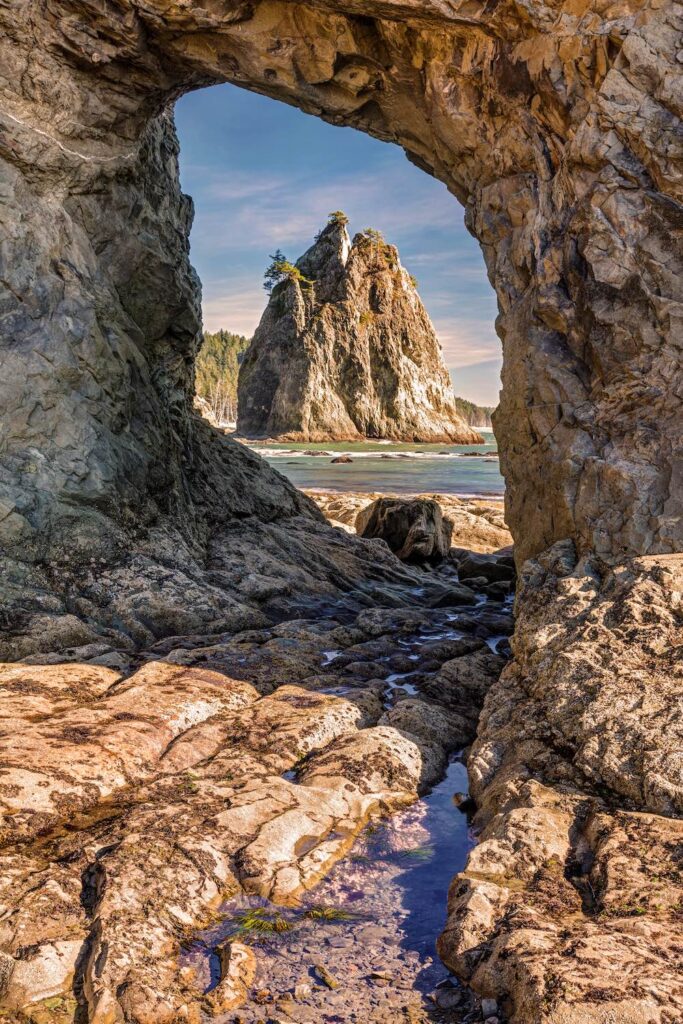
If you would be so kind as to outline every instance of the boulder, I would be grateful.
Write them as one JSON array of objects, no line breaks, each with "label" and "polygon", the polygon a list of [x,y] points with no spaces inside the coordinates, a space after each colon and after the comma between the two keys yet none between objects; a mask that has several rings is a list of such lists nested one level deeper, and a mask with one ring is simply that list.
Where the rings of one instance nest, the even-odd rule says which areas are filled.
[{"label": "boulder", "polygon": [[479,578],[484,578],[489,583],[514,580],[515,576],[514,560],[511,555],[481,554],[460,549],[455,549],[454,559],[457,563],[459,578],[463,581],[472,581]]},{"label": "boulder", "polygon": [[402,560],[415,563],[438,563],[448,555],[452,530],[452,522],[443,517],[440,505],[436,501],[421,499],[380,498],[358,513],[356,520],[356,532],[366,539],[384,539],[393,552]]}]

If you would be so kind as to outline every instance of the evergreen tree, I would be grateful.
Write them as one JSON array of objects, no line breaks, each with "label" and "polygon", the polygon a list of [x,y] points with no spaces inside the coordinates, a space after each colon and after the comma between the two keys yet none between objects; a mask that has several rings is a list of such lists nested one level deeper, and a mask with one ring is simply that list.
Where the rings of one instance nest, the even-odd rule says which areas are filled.
[{"label": "evergreen tree", "polygon": [[286,280],[295,280],[305,287],[314,284],[301,273],[298,267],[290,262],[284,255],[280,249],[274,254],[269,257],[271,261],[264,274],[264,287],[270,294],[275,287]]},{"label": "evergreen tree", "polygon": [[195,383],[197,395],[207,402],[218,423],[235,422],[237,413],[237,385],[239,366],[251,339],[223,330],[214,333],[204,332],[204,340],[197,357]]}]

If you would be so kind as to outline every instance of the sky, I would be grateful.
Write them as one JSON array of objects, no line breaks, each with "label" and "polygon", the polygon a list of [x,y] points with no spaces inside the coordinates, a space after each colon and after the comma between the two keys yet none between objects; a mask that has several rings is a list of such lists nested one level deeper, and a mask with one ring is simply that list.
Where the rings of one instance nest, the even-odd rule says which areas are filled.
[{"label": "sky", "polygon": [[398,248],[403,265],[417,278],[420,295],[434,324],[458,395],[482,405],[497,405],[499,386],[500,342],[494,331],[496,305],[479,246],[464,228],[462,207],[442,184],[411,164],[398,146],[383,143],[353,129],[332,126],[286,105],[226,84],[187,94],[176,105],[182,189],[194,198],[196,211],[191,237],[191,259],[202,281],[204,327],[208,330],[225,329],[251,337],[267,301],[262,278],[270,256],[278,247],[294,262],[309,246],[332,210],[343,209],[350,218],[350,234],[371,227],[379,230]]}]

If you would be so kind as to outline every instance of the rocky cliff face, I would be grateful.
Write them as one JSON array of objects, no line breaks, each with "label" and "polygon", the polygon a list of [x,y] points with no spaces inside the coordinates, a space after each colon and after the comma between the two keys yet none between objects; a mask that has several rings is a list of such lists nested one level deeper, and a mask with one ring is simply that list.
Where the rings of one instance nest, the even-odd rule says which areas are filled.
[{"label": "rocky cliff face", "polygon": [[470,426],[475,428],[484,427],[492,428],[492,415],[495,411],[494,407],[479,406],[468,400],[456,396],[455,401],[457,410],[462,419]]},{"label": "rocky cliff face", "polygon": [[[200,289],[187,259],[191,203],[180,193],[170,103],[185,90],[230,81],[397,144],[463,201],[498,297],[504,357],[502,402],[496,415],[510,522],[523,572],[513,664],[490,696],[471,768],[487,835],[454,892],[444,956],[485,995],[495,994],[514,1024],[594,1024],[605,1021],[663,1024],[681,1019],[680,979],[670,976],[680,895],[680,742],[672,748],[674,702],[680,698],[680,571],[675,554],[683,549],[681,477],[681,124],[680,3],[598,2],[464,3],[459,0],[224,0],[203,5],[169,0],[5,0],[0,6],[0,310],[2,330],[0,526],[3,644],[5,657],[106,658],[178,633],[182,651],[219,632],[257,625],[295,614],[303,597],[321,607],[364,584],[364,601],[393,598],[395,584],[417,582],[387,554],[325,526],[310,503],[250,453],[222,439],[191,414]],[[140,952],[135,980],[118,974],[119,950],[132,948],[127,918],[107,892],[131,843],[115,847],[97,808],[92,837],[57,835],[67,846],[15,846],[3,878],[12,912],[2,921],[2,985],[9,947],[25,977],[41,954],[71,988],[74,963],[84,972],[79,1020],[177,1021],[177,1013],[124,1008],[132,980],[143,989],[158,972],[150,969],[150,884],[156,880],[164,926],[153,940],[168,969],[168,928],[177,933],[200,915],[193,901],[165,891],[153,834],[140,862]],[[206,857],[191,814],[187,826],[173,826],[173,855],[207,872],[190,889],[209,902],[226,888],[224,849]],[[47,678],[37,669],[12,692],[37,695],[9,727],[22,734],[39,698],[52,715]],[[52,733],[50,742],[75,746],[109,719],[89,716]],[[50,791],[26,772],[38,830]],[[214,808],[222,838],[226,797],[217,783]],[[205,798],[189,785],[181,792],[194,814]],[[60,811],[73,817],[81,795],[76,790]],[[190,705],[172,721],[199,722]],[[132,825],[132,836],[148,835],[146,818]],[[98,800],[91,778],[81,774],[82,789]],[[145,778],[155,775],[156,752],[144,766]],[[132,766],[122,762],[118,778],[128,784]],[[163,825],[163,812],[152,802],[150,819]],[[179,793],[175,777],[160,806]],[[155,752],[174,739],[165,728]],[[264,669],[273,686],[283,675]]]},{"label": "rocky cliff face", "polygon": [[251,437],[268,437],[304,441],[349,440],[370,437],[419,442],[477,443],[482,438],[465,424],[456,411],[452,386],[435,332],[408,272],[401,266],[398,251],[379,236],[357,234],[351,243],[344,223],[332,220],[296,264],[305,280],[287,279],[276,286],[241,366],[239,380],[238,433]]}]

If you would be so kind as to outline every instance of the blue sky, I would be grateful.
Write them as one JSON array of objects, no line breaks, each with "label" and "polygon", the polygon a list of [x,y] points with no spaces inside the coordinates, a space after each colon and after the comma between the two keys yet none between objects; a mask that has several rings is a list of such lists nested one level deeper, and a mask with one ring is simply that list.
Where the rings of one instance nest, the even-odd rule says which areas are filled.
[{"label": "blue sky", "polygon": [[226,84],[191,93],[176,103],[176,119],[181,145],[181,187],[195,199],[196,215],[191,237],[191,257],[203,283],[204,324],[208,330],[223,328],[251,336],[259,320],[267,298],[261,283],[269,255],[279,248],[294,261],[310,244],[331,210],[342,209],[349,215],[351,233],[369,227],[380,229],[388,240],[398,246],[404,266],[417,277],[420,294],[433,321],[454,379],[456,393],[482,404],[496,405],[499,387],[500,345],[493,326],[497,308],[479,247],[463,226],[463,210],[442,184],[410,164],[399,147],[382,143],[350,128],[336,128],[288,106]]}]

